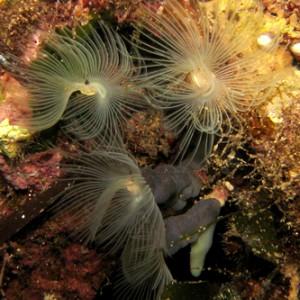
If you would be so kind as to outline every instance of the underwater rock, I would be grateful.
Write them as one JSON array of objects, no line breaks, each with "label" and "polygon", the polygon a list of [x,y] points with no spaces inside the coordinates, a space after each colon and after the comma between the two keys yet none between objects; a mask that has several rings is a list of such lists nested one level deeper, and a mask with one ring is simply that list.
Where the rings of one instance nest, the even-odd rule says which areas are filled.
[{"label": "underwater rock", "polygon": [[13,185],[15,189],[22,189],[24,190],[30,187],[36,191],[42,191],[54,183],[57,178],[61,175],[61,170],[57,167],[62,158],[62,154],[60,152],[53,150],[48,150],[43,152],[32,154],[25,156],[21,163],[17,166],[10,164],[5,160],[3,156],[0,156],[0,171],[2,171],[5,179]]}]

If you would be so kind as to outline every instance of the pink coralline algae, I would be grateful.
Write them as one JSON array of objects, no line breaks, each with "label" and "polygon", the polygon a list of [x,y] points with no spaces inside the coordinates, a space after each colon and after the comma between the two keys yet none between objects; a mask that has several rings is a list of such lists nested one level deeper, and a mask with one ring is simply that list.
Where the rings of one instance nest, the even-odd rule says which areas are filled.
[{"label": "pink coralline algae", "polygon": [[6,299],[14,300],[21,299],[35,299],[37,300],[55,297],[50,299],[81,299],[90,300],[94,299],[97,291],[101,283],[105,278],[110,267],[110,263],[105,263],[99,253],[92,249],[86,249],[78,243],[71,243],[64,240],[67,226],[64,222],[66,220],[52,220],[47,222],[35,231],[24,235],[22,239],[11,244],[11,257],[6,267],[6,274],[12,273],[16,276],[7,284],[6,293]]},{"label": "pink coralline algae", "polygon": [[3,173],[3,175],[8,182],[13,185],[15,189],[27,189],[30,187],[36,191],[40,191],[44,190],[52,184],[61,173],[60,168],[59,170],[58,165],[62,158],[62,154],[60,152],[52,150],[42,152],[28,155],[16,166],[12,165],[7,162],[3,156],[0,156],[0,169]]}]

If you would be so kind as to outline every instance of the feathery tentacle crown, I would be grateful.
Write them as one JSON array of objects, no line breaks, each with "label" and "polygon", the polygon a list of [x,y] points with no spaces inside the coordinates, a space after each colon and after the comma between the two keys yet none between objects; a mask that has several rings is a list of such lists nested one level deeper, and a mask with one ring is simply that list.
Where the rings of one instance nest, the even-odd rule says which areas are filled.
[{"label": "feathery tentacle crown", "polygon": [[106,136],[119,130],[119,122],[129,113],[143,106],[143,96],[140,90],[133,85],[132,80],[137,73],[129,54],[124,43],[118,35],[103,24],[99,22],[100,36],[93,27],[89,26],[89,36],[83,28],[79,28],[81,37],[73,38],[71,32],[66,30],[60,35],[56,34],[49,40],[46,50],[42,51],[41,57],[32,63],[26,71],[27,87],[31,95],[30,104],[34,115],[29,122],[32,130],[42,130],[51,127],[62,118],[67,120],[65,129],[83,139],[92,138],[99,135]]},{"label": "feathery tentacle crown", "polygon": [[267,47],[258,47],[257,38],[261,31],[263,13],[261,7],[255,2],[251,0],[242,1],[238,0],[232,0],[226,1],[217,0],[207,3],[199,2],[198,6],[192,11],[187,10],[179,1],[167,1],[163,3],[159,10],[145,5],[142,11],[143,19],[135,25],[140,34],[139,49],[149,57],[145,58],[147,69],[147,74],[142,79],[150,94],[151,100],[154,106],[165,111],[165,122],[167,128],[176,132],[181,138],[180,150],[177,156],[177,160],[181,161],[186,155],[192,140],[196,139],[191,159],[200,151],[204,152],[204,156],[210,153],[213,143],[214,135],[225,135],[231,132],[232,126],[232,120],[238,118],[238,113],[262,102],[268,95],[267,91],[274,83],[276,76],[271,75],[275,60],[273,56],[278,47],[278,41],[275,34],[270,36],[274,42]]},{"label": "feathery tentacle crown", "polygon": [[120,150],[102,150],[97,148],[91,152],[87,149],[80,155],[73,158],[75,163],[65,165],[64,168],[76,182],[65,194],[61,202],[57,204],[56,208],[60,214],[70,213],[78,227],[74,235],[83,239],[87,242],[95,242],[98,246],[106,248],[109,254],[121,251],[121,261],[122,275],[117,285],[116,290],[120,299],[157,299],[162,292],[163,287],[170,282],[172,278],[164,260],[164,254],[166,250],[166,242],[164,222],[162,216],[151,191],[134,160]]}]

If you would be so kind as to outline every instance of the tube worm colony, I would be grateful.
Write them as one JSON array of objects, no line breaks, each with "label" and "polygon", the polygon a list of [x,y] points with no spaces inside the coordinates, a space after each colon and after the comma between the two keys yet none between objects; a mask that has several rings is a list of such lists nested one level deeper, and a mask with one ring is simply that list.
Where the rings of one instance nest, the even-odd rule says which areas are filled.
[{"label": "tube worm colony", "polygon": [[[135,27],[139,35],[137,46],[143,55],[135,54],[138,65],[134,65],[122,39],[104,24],[99,24],[100,36],[95,28],[89,27],[90,35],[81,30],[82,37],[73,38],[68,30],[52,37],[38,59],[25,68],[19,68],[18,72],[25,76],[26,86],[31,96],[32,117],[29,121],[30,128],[36,131],[51,127],[61,119],[65,121],[62,128],[80,140],[100,137],[101,143],[111,144],[122,139],[121,123],[125,121],[128,114],[146,106],[145,96],[154,108],[164,111],[165,126],[177,134],[181,144],[174,161],[198,167],[211,152],[216,135],[227,136],[240,112],[247,110],[263,101],[281,74],[275,71],[273,56],[278,47],[278,39],[276,33],[268,35],[270,41],[265,43],[260,31],[263,20],[262,8],[253,1],[230,0],[223,6],[223,1],[215,0],[212,5],[200,3],[191,11],[178,1],[165,1],[158,11],[150,5],[141,7],[142,20],[136,22]],[[71,213],[77,225],[74,235],[105,249],[112,254],[121,253],[121,275],[116,287],[118,298],[126,299],[158,299],[165,284],[169,283],[172,278],[163,257],[167,252],[167,245],[201,226],[212,224],[219,213],[221,205],[214,199],[194,205],[186,214],[164,222],[158,204],[170,202],[175,210],[183,209],[187,199],[197,196],[201,185],[188,168],[166,166],[153,171],[141,171],[134,160],[126,152],[120,144],[117,149],[94,143],[91,151],[86,148],[80,156],[72,156],[74,162],[61,167],[75,180],[56,207],[61,213]],[[196,276],[200,275],[205,255],[211,244],[214,225],[202,236],[194,235],[191,257],[192,272]],[[171,253],[186,245],[185,241],[172,248]],[[184,201],[178,201],[178,194],[183,195]]]}]

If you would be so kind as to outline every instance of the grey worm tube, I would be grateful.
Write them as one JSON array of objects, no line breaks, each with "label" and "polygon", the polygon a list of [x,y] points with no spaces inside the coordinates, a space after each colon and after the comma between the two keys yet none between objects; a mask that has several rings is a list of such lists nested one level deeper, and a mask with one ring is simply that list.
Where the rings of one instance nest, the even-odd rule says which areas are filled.
[{"label": "grey worm tube", "polygon": [[170,165],[163,165],[159,166],[155,169],[146,168],[142,170],[142,174],[152,191],[155,200],[158,205],[167,204],[171,206],[176,210],[181,210],[186,204],[186,200],[190,199],[197,196],[199,194],[202,184],[199,178],[198,178],[189,170],[182,167]]},{"label": "grey worm tube", "polygon": [[181,248],[185,247],[187,245],[196,241],[201,233],[197,233],[201,227],[207,227],[215,222],[220,212],[221,206],[220,202],[213,198],[201,200],[184,213],[180,215],[170,217],[164,220],[166,229],[166,235],[169,254],[174,254]]},{"label": "grey worm tube", "polygon": [[[168,247],[168,254],[175,254],[179,249],[191,244],[190,263],[190,270],[192,275],[196,277],[200,275],[204,265],[205,257],[212,244],[215,225],[218,216],[223,202],[212,197],[211,198],[202,200],[194,205],[183,214],[170,217],[164,220],[166,229],[166,240]],[[195,197],[199,194],[202,183],[191,171],[183,167],[168,165],[162,165],[155,169],[143,169],[142,174],[151,189],[157,204],[166,204],[173,207],[176,210],[181,210],[186,204],[188,199]],[[218,199],[218,192],[214,194]]]},{"label": "grey worm tube", "polygon": [[201,274],[204,264],[206,255],[212,244],[214,231],[217,218],[219,214],[222,203],[213,197],[208,199],[204,199],[194,205],[183,214],[176,216],[170,217],[164,220],[166,229],[166,236],[169,254],[174,254],[181,248],[191,244],[190,261],[190,271],[193,276],[197,277]]}]

